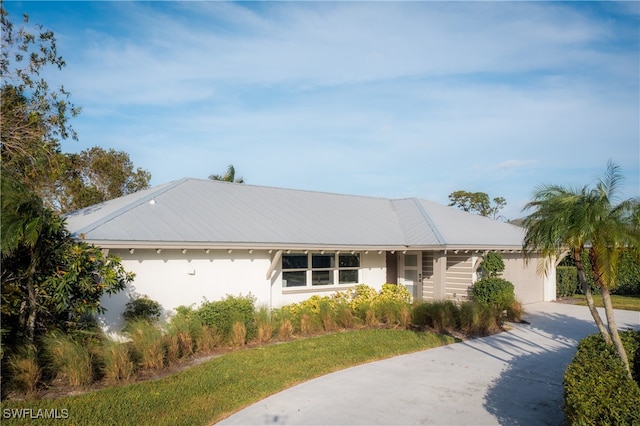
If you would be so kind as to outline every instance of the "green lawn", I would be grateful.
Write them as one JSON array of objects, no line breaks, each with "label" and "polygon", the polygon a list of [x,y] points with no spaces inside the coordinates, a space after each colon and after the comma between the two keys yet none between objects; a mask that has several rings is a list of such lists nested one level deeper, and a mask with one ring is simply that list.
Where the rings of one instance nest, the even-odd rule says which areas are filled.
[{"label": "green lawn", "polygon": [[201,425],[215,422],[252,403],[296,384],[337,370],[372,361],[452,343],[454,338],[428,333],[415,333],[410,331],[381,329],[338,333],[263,347],[235,351],[179,373],[159,380],[114,387],[83,395],[52,400],[37,400],[2,403],[3,424],[32,424],[32,420],[7,420],[11,409],[25,409],[28,416],[46,415],[45,410],[57,409],[59,417],[65,417],[63,410],[67,410],[68,420],[55,420],[56,424],[97,425]]},{"label": "green lawn", "polygon": [[[611,297],[613,308],[616,309],[640,311],[640,295],[628,295],[624,296],[618,295],[612,295]],[[595,304],[599,307],[603,307],[602,298],[600,295],[594,295],[594,300]],[[586,299],[584,295],[575,295],[574,298],[579,300],[580,305],[586,305]]]}]

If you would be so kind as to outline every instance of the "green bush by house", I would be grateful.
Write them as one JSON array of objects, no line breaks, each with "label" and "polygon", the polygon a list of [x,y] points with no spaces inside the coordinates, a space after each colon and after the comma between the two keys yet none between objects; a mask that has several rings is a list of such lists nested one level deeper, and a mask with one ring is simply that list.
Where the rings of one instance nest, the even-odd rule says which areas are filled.
[{"label": "green bush by house", "polygon": [[565,372],[564,379],[564,392],[566,420],[568,425],[640,425],[640,370],[637,357],[640,356],[640,331],[625,331],[620,334],[631,364],[634,368],[634,381],[629,378],[613,346],[605,344],[600,334],[592,335],[579,342],[577,353]]},{"label": "green bush by house", "polygon": [[579,282],[578,283],[577,268],[574,266],[558,266],[556,272],[556,297],[570,297],[574,295],[578,290]]}]

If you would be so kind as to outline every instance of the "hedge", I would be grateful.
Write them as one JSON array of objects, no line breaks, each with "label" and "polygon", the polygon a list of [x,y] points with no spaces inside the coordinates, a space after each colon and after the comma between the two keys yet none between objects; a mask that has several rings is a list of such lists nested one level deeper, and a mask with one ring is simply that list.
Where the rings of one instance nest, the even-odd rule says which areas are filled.
[{"label": "hedge", "polygon": [[578,289],[579,284],[578,280],[577,269],[575,266],[558,266],[556,272],[556,297],[570,297],[574,295]]},{"label": "hedge", "polygon": [[633,369],[634,381],[629,378],[613,346],[605,344],[600,334],[588,336],[579,343],[576,355],[565,371],[564,380],[564,396],[566,421],[567,425],[635,425],[640,424],[640,372],[636,358],[640,352],[640,331],[621,331],[621,337]]}]

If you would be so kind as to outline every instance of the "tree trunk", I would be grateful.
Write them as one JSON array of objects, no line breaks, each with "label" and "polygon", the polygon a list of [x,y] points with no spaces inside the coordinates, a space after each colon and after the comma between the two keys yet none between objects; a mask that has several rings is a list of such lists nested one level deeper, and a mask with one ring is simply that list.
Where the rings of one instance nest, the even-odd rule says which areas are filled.
[{"label": "tree trunk", "polygon": [[28,288],[28,312],[26,320],[25,329],[25,334],[30,343],[34,343],[35,329],[36,317],[37,305],[36,294],[35,289],[33,285],[32,279],[29,279]]},{"label": "tree trunk", "polygon": [[25,334],[30,343],[34,343],[35,333],[35,328],[38,305],[36,290],[34,284],[34,280],[37,268],[36,251],[31,251],[31,260],[27,280],[28,301],[27,304],[27,314],[25,328]]},{"label": "tree trunk", "polygon": [[607,344],[612,344],[612,340],[610,335],[595,306],[590,286],[587,280],[581,257],[581,251],[576,251],[573,255],[575,264],[578,271],[578,276],[584,293],[586,298],[588,307],[593,318],[603,338]]},{"label": "tree trunk", "polygon": [[610,331],[612,340],[618,354],[624,365],[630,379],[633,379],[627,355],[619,335],[611,300],[610,293],[608,287],[602,286],[601,290],[609,331]]}]

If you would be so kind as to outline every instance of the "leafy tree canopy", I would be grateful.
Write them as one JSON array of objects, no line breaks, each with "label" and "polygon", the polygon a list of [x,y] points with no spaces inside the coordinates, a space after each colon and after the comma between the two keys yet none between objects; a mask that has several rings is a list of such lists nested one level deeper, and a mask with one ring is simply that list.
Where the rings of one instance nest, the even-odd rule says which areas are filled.
[{"label": "leafy tree canopy", "polygon": [[45,207],[39,197],[26,189],[22,184],[2,174],[1,222],[2,292],[1,312],[2,316],[3,342],[11,347],[25,340],[33,342],[38,336],[53,328],[65,330],[79,329],[90,323],[93,315],[105,312],[99,301],[103,294],[112,294],[121,290],[133,280],[133,275],[124,271],[118,258],[104,255],[99,248],[74,240],[65,227],[64,219]]},{"label": "leafy tree canopy", "polygon": [[[81,154],[77,164],[92,163],[85,167],[67,167],[73,157],[60,154],[60,139],[78,138],[68,122],[80,110],[68,102],[69,93],[63,88],[51,89],[42,76],[47,67],[64,68],[65,62],[57,52],[55,35],[39,26],[29,25],[28,16],[24,16],[22,27],[16,29],[0,2],[0,18],[2,29],[2,43],[0,55],[1,101],[1,199],[1,297],[2,351],[8,351],[25,342],[37,343],[39,336],[51,329],[76,330],[85,326],[95,314],[103,312],[100,301],[102,295],[120,291],[134,278],[122,268],[119,259],[106,255],[98,248],[74,239],[67,230],[63,219],[43,203],[43,194],[56,192],[67,193],[51,183],[74,173],[84,185],[113,194],[116,186],[127,192],[144,183],[146,175],[140,172],[133,173],[127,156],[109,152],[102,156],[100,150],[90,152],[87,157],[106,157],[114,164],[96,166]],[[101,173],[110,174],[107,180]]]},{"label": "leafy tree canopy", "polygon": [[23,16],[23,26],[15,28],[3,6],[0,4],[0,21],[2,29],[2,35],[0,59],[0,70],[2,105],[0,118],[2,123],[1,146],[2,172],[17,175],[32,190],[38,190],[49,177],[52,170],[56,168],[60,139],[77,138],[76,133],[68,122],[69,118],[77,115],[81,110],[68,101],[70,95],[62,86],[53,90],[42,76],[47,67],[63,68],[66,62],[58,55],[54,33],[39,26],[29,25],[28,15]]},{"label": "leafy tree canopy", "polygon": [[112,149],[106,150],[100,147],[94,147],[76,154],[65,154],[59,177],[44,189],[44,202],[50,207],[63,213],[75,210],[135,192],[149,187],[151,176],[149,172],[140,168],[134,169],[134,166],[127,153]]},{"label": "leafy tree canopy", "polygon": [[449,206],[454,206],[464,211],[478,214],[482,216],[489,217],[496,219],[498,216],[498,212],[507,205],[505,198],[501,197],[496,197],[491,201],[487,193],[481,192],[472,192],[461,190],[457,190],[448,195],[450,202]]}]

